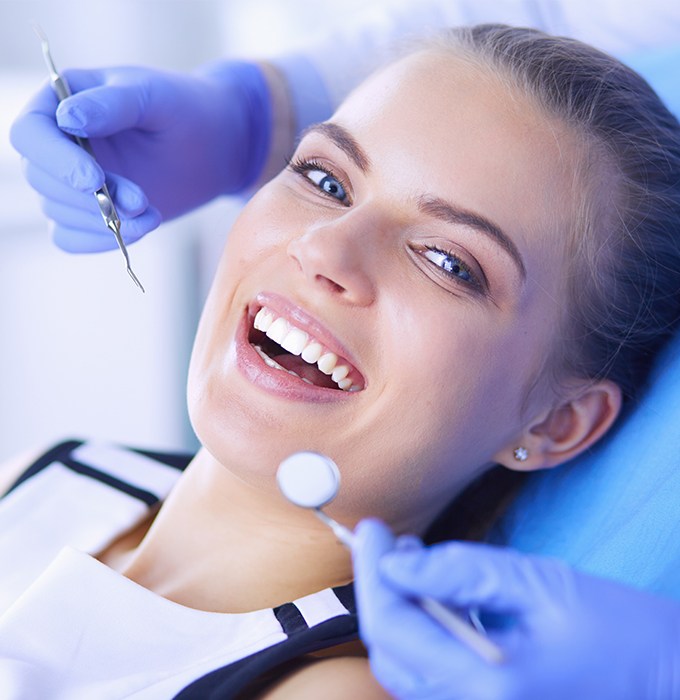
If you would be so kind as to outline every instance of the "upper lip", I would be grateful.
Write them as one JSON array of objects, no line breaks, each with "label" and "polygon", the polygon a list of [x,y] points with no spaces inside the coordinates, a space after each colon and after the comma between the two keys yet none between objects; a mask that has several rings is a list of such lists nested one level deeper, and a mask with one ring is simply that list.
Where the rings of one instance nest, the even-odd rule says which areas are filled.
[{"label": "upper lip", "polygon": [[254,300],[249,306],[249,315],[252,319],[262,307],[266,307],[278,315],[283,317],[295,326],[319,342],[326,348],[348,362],[361,374],[365,381],[365,376],[352,354],[340,340],[320,321],[302,308],[281,295],[273,292],[265,291],[257,294]]}]

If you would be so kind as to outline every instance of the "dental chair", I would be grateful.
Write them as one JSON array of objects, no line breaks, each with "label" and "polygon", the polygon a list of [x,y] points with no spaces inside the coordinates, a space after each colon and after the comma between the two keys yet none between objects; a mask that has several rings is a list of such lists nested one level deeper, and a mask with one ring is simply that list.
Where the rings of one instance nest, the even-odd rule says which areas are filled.
[{"label": "dental chair", "polygon": [[[586,454],[561,468],[533,474],[493,534],[491,539],[529,553],[556,556],[581,570],[680,599],[680,331],[658,359],[648,386],[638,402],[608,437]],[[676,116],[680,117],[680,46],[673,46],[624,58],[625,62],[646,78]]]},{"label": "dental chair", "polygon": [[680,599],[680,333],[658,361],[651,383],[636,407],[624,417],[615,432],[589,453],[558,469],[550,470],[532,476],[494,533],[493,539],[526,552],[559,557],[579,569]]}]

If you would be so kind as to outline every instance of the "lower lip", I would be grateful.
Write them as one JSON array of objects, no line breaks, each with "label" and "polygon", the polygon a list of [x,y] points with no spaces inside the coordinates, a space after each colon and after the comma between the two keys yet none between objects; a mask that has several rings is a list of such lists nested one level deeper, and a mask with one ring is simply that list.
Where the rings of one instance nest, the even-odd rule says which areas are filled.
[{"label": "lower lip", "polygon": [[324,403],[349,400],[357,393],[317,386],[307,383],[283,370],[279,370],[268,366],[247,339],[253,319],[246,311],[240,323],[235,336],[235,356],[237,369],[253,384],[269,393],[288,400]]}]

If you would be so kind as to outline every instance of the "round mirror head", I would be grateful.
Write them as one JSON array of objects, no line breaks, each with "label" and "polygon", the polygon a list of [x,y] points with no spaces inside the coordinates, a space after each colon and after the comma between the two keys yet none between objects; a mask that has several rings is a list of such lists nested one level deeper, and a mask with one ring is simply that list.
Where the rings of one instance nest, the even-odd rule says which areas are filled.
[{"label": "round mirror head", "polygon": [[338,492],[340,483],[340,475],[337,465],[328,457],[318,453],[310,452],[299,452],[291,455],[281,462],[277,471],[277,479],[278,485],[283,494],[290,502],[305,508],[319,508],[333,500]]}]

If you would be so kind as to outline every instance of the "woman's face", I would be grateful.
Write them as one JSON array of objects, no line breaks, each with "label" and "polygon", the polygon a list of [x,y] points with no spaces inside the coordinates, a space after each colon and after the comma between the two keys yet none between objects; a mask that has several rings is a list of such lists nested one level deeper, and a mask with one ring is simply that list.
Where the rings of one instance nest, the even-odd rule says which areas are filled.
[{"label": "woman's face", "polygon": [[[574,148],[564,130],[494,78],[449,55],[429,50],[403,59],[369,79],[350,96],[328,123],[310,129],[300,142],[291,165],[250,200],[232,230],[200,324],[190,370],[189,397],[191,417],[200,440],[216,458],[248,482],[273,493],[275,468],[286,455],[301,449],[320,451],[337,460],[344,482],[334,512],[348,521],[370,514],[383,517],[399,530],[420,530],[459,489],[515,445],[529,422],[547,410],[553,395],[543,381],[534,387],[554,346],[561,306],[566,303],[564,284],[566,230],[574,208]],[[325,376],[314,359],[332,370],[335,355],[347,382]],[[309,381],[289,374],[291,368]]]}]

